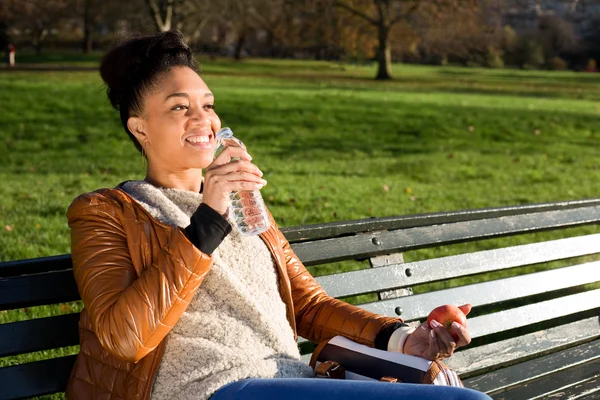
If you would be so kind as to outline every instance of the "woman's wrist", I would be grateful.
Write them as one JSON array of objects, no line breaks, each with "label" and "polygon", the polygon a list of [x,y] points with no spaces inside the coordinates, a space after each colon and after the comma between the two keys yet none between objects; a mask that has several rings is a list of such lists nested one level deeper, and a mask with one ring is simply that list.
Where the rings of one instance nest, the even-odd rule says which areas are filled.
[{"label": "woman's wrist", "polygon": [[408,324],[404,324],[397,328],[392,334],[388,342],[387,350],[393,352],[404,353],[404,346],[409,335],[413,333],[416,329],[419,324],[414,324],[410,325]]}]

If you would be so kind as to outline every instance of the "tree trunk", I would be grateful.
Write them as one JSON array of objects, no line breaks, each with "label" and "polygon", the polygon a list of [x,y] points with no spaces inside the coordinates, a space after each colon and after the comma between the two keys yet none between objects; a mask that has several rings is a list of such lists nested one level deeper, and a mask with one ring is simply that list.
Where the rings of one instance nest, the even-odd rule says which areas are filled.
[{"label": "tree trunk", "polygon": [[90,0],[86,0],[84,4],[84,36],[82,44],[82,49],[84,53],[90,53],[93,49],[92,36],[92,32],[90,13]]},{"label": "tree trunk", "polygon": [[247,34],[247,30],[244,26],[238,36],[234,51],[234,59],[238,61],[240,61],[242,57],[242,55],[241,54],[246,40]]},{"label": "tree trunk", "polygon": [[35,54],[39,56],[42,52],[42,44],[45,37],[47,33],[47,30],[42,28],[36,32],[33,42],[33,46],[35,50]]},{"label": "tree trunk", "polygon": [[378,70],[376,78],[378,80],[388,80],[393,79],[390,72],[391,68],[391,49],[389,45],[389,28],[382,24],[378,26],[378,37],[379,41],[378,46],[376,57],[378,65]]}]

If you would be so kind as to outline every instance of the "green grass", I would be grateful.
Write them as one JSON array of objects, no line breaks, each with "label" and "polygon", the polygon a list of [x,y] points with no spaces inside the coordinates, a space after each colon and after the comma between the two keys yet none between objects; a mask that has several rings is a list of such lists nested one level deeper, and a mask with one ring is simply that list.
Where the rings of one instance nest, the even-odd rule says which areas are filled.
[{"label": "green grass", "polygon": [[[249,60],[239,63],[201,58],[204,78],[216,96],[217,113],[244,141],[269,183],[262,191],[266,202],[282,227],[342,220],[599,197],[600,165],[600,74],[472,69],[394,65],[394,82],[374,82],[375,66],[281,60]],[[109,107],[100,79],[95,72],[0,72],[0,102],[3,106],[0,131],[0,261],[69,253],[69,237],[64,212],[75,195],[102,187],[111,187],[124,180],[144,178],[144,164],[121,128],[117,113]],[[565,236],[566,232],[550,232],[407,253],[406,259],[412,260]],[[0,323],[58,312],[56,306],[0,313]],[[316,274],[337,269],[361,269],[365,264],[342,263],[310,269]],[[597,227],[578,228],[575,233],[598,231]],[[518,270],[498,274],[494,278],[523,272]],[[434,284],[416,290],[438,289]],[[98,62],[92,58],[76,62]]]}]

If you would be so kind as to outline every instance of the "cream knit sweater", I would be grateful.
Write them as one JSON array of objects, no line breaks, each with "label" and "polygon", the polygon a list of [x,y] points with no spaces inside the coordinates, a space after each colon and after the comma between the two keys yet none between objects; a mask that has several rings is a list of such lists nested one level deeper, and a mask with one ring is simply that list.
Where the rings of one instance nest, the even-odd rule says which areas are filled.
[{"label": "cream knit sweater", "polygon": [[[202,400],[207,399],[223,385],[246,378],[313,377],[311,367],[302,362],[292,330],[286,318],[285,304],[280,297],[274,261],[268,249],[260,237],[243,237],[234,229],[213,254],[214,263],[192,302],[167,337],[167,345],[153,388],[152,399],[182,400],[187,399]],[[190,217],[202,201],[202,194],[176,189],[158,188],[144,181],[127,181],[120,188],[133,197],[153,216],[164,223],[184,228],[190,224]]]}]

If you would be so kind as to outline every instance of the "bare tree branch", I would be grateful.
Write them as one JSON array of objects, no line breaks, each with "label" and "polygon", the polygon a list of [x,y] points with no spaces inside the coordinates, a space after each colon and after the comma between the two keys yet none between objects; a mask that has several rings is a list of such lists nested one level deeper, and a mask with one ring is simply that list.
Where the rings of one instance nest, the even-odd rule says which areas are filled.
[{"label": "bare tree branch", "polygon": [[158,30],[164,32],[170,30],[172,25],[173,14],[174,0],[166,0],[165,10],[165,14],[163,18],[161,7],[158,5],[156,0],[146,0],[146,2],[150,8],[150,12]]},{"label": "bare tree branch", "polygon": [[349,6],[345,3],[341,1],[336,1],[335,5],[348,11],[349,12],[366,20],[370,23],[376,26],[378,25],[378,21],[375,20],[370,17],[364,13]]},{"label": "bare tree branch", "polygon": [[411,6],[405,12],[401,12],[393,18],[392,18],[390,22],[390,26],[392,26],[406,18],[417,11],[419,7],[419,3],[417,2],[412,2]]}]

